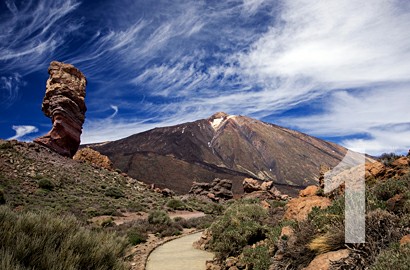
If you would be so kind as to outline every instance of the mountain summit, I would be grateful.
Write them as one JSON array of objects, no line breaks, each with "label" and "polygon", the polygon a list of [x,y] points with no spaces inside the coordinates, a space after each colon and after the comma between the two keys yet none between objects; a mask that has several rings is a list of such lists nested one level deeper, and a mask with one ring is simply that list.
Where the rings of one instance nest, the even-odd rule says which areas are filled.
[{"label": "mountain summit", "polygon": [[324,141],[306,134],[247,117],[230,115],[223,112],[219,112],[208,118],[168,127],[157,128],[119,140],[100,145],[90,146],[109,157],[117,168],[142,181],[155,184],[161,187],[167,187],[181,193],[187,192],[194,181],[209,182],[217,177],[233,180],[235,193],[241,192],[243,177],[251,177],[262,181],[272,180],[277,184],[278,188],[290,192],[316,182],[319,174],[319,169],[321,165],[332,167],[338,164],[346,154],[346,149],[336,144]]}]

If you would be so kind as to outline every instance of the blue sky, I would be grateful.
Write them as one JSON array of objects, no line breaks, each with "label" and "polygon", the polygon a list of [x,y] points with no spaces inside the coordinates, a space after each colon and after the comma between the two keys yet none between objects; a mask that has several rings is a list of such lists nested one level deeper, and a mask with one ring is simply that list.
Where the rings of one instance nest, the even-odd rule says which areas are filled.
[{"label": "blue sky", "polygon": [[363,149],[372,155],[392,151],[404,153],[410,148],[410,2],[402,0],[344,1],[325,0],[321,1],[299,0],[286,1],[254,0],[203,1],[199,0],[129,0],[107,1],[52,0],[22,1],[5,0],[0,2],[0,138],[30,140],[46,133],[51,128],[51,122],[41,111],[49,62],[55,60],[75,64],[88,78],[86,103],[88,107],[82,138],[82,143],[88,143],[119,139],[151,128],[176,124],[208,117],[218,111],[244,115],[298,130],[339,143],[353,150]]}]

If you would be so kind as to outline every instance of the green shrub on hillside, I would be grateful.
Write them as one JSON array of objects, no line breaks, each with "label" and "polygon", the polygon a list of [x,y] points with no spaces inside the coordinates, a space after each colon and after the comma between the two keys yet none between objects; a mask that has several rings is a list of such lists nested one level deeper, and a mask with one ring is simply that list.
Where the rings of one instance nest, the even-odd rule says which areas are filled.
[{"label": "green shrub on hillside", "polygon": [[406,270],[410,269],[410,245],[406,245],[401,247],[397,242],[388,249],[381,252],[377,258],[375,263],[370,267],[370,270],[384,270],[389,269],[402,270]]},{"label": "green shrub on hillside", "polygon": [[245,247],[241,260],[247,265],[247,269],[258,270],[268,270],[271,263],[271,257],[269,253],[269,248],[266,246],[262,245],[254,248],[249,247]]},{"label": "green shrub on hillside", "polygon": [[126,248],[126,240],[118,237],[114,234],[91,231],[81,226],[74,217],[59,217],[46,213],[35,214],[33,213],[25,213],[17,214],[5,207],[0,207],[0,268],[5,270],[24,269],[113,269],[127,269],[122,259]]},{"label": "green shrub on hillside", "polygon": [[41,189],[48,190],[50,191],[53,190],[55,186],[53,182],[48,179],[43,178],[38,181],[38,184]]},{"label": "green shrub on hillside", "polygon": [[146,242],[147,238],[148,240],[148,235],[144,232],[141,231],[137,229],[133,229],[127,232],[128,239],[130,243],[130,244],[134,245],[138,245],[138,244]]},{"label": "green shrub on hillside", "polygon": [[172,199],[167,202],[166,206],[174,210],[185,210],[186,208],[186,206],[181,200],[177,199]]},{"label": "green shrub on hillside", "polygon": [[165,211],[157,210],[150,212],[148,216],[148,222],[151,224],[157,224],[166,225],[170,225],[172,221],[168,215]]},{"label": "green shrub on hillside", "polygon": [[210,242],[210,248],[224,257],[231,256],[235,256],[240,254],[246,245],[251,245],[266,238],[267,230],[263,223],[267,216],[267,211],[257,204],[241,204],[234,204],[225,211],[224,215],[219,218],[211,225],[210,230],[212,234],[212,238]]},{"label": "green shrub on hillside", "polygon": [[109,189],[108,187],[104,193],[107,196],[112,197],[116,199],[120,198],[125,197],[125,195],[123,191],[118,188],[114,187],[110,187]]}]

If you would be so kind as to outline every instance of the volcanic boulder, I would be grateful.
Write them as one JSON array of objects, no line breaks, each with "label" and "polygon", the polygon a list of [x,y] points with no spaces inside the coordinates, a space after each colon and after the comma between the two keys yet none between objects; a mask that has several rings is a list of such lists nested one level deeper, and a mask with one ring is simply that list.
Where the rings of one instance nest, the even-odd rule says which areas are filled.
[{"label": "volcanic boulder", "polygon": [[48,68],[49,78],[46,85],[46,93],[42,105],[42,110],[47,117],[51,118],[53,126],[51,130],[45,135],[34,140],[35,142],[45,146],[64,156],[73,157],[77,151],[80,144],[80,137],[82,132],[82,128],[85,118],[86,106],[84,101],[85,97],[86,79],[82,72],[70,64],[53,61]]},{"label": "volcanic boulder", "polygon": [[201,182],[194,182],[189,192],[189,194],[206,197],[214,201],[228,200],[233,198],[232,187],[232,181],[226,179],[222,179],[216,178],[211,183]]}]

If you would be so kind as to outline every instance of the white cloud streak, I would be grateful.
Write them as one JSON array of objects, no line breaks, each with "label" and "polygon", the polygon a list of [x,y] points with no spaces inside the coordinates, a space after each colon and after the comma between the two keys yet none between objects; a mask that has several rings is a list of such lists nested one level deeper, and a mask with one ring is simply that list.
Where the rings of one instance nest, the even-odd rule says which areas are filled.
[{"label": "white cloud streak", "polygon": [[[78,65],[92,81],[101,85],[98,91],[91,93],[91,113],[110,106],[115,111],[106,119],[87,119],[83,137],[86,142],[117,139],[153,127],[179,123],[207,117],[217,110],[235,114],[243,114],[261,118],[271,115],[279,116],[287,110],[319,100],[323,101],[322,110],[314,115],[299,115],[285,118],[282,122],[312,134],[325,137],[366,134],[367,138],[343,140],[344,145],[354,148],[366,143],[371,152],[384,151],[390,145],[398,148],[408,147],[406,123],[410,122],[403,113],[409,100],[410,74],[410,33],[407,28],[410,22],[410,3],[398,0],[355,1],[317,0],[272,1],[266,0],[236,0],[205,4],[199,1],[173,1],[171,5],[160,1],[144,6],[139,1],[123,0],[121,12],[109,13],[111,25],[96,29],[88,40],[61,60]],[[29,0],[24,7],[7,0],[8,17],[0,19],[0,62],[4,64],[0,70],[10,72],[1,76],[2,88],[11,100],[16,96],[19,83],[12,70],[27,71],[45,67],[51,56],[63,55],[57,48],[66,41],[67,35],[81,28],[83,23],[68,17],[80,5],[76,0],[62,1],[45,0],[35,4]],[[146,110],[149,120],[122,112]],[[130,101],[143,95],[142,104]],[[394,127],[394,133],[385,127]],[[122,113],[118,114],[118,106]]]},{"label": "white cloud streak", "polygon": [[33,133],[38,132],[38,128],[34,126],[28,125],[13,125],[12,127],[14,131],[15,129],[16,134],[8,139],[9,140],[24,140],[24,137],[29,134]]},{"label": "white cloud streak", "polygon": [[26,83],[22,80],[22,76],[18,73],[15,73],[9,76],[1,76],[0,79],[0,87],[1,99],[0,103],[3,107],[4,108],[10,107],[18,97],[19,93],[20,86],[25,84]]},{"label": "white cloud streak", "polygon": [[75,31],[81,26],[81,24],[69,21],[61,22],[65,17],[79,6],[79,2],[72,0],[66,0],[29,1],[24,2],[16,5],[15,1],[7,0],[6,5],[9,10],[0,21],[0,61],[2,65],[0,68],[1,73],[9,72],[16,69],[20,72],[29,73],[44,67],[48,64],[57,48],[62,44],[67,33]]}]

